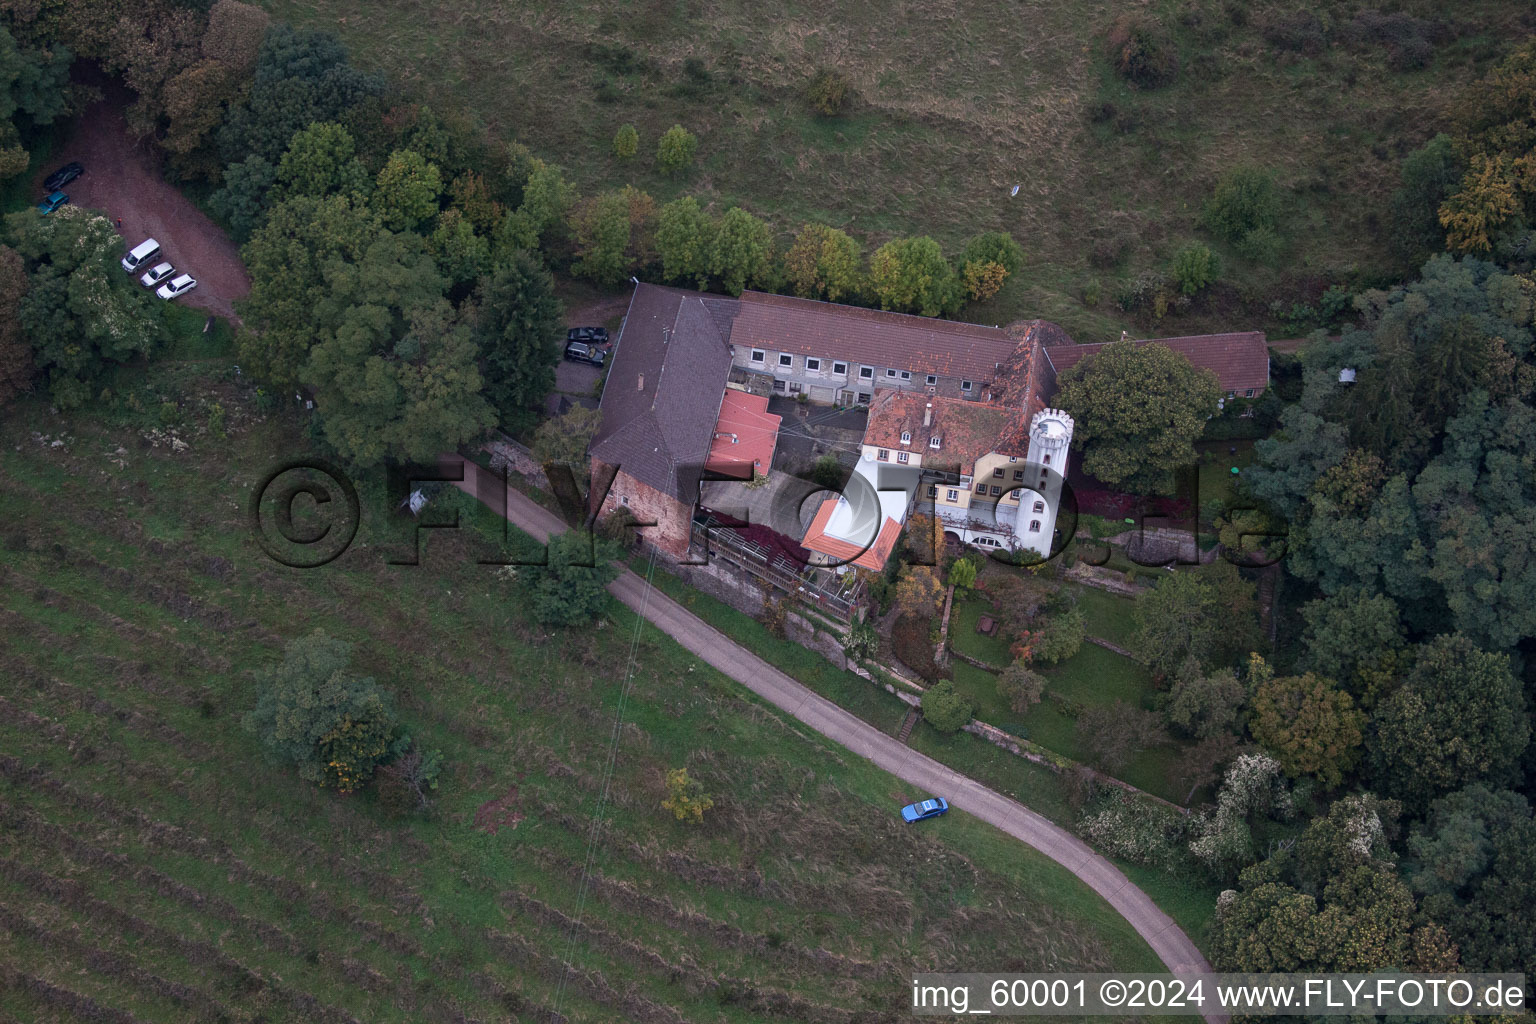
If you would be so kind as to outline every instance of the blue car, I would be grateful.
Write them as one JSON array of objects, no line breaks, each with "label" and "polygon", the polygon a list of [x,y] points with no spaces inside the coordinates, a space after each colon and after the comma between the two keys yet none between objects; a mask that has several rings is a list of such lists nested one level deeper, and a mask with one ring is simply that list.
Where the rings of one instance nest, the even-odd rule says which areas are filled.
[{"label": "blue car", "polygon": [[53,191],[36,206],[42,216],[52,213],[60,207],[70,202],[70,197],[62,191]]},{"label": "blue car", "polygon": [[903,819],[910,823],[940,816],[946,813],[950,809],[947,801],[942,798],[932,798],[904,807],[901,812]]}]

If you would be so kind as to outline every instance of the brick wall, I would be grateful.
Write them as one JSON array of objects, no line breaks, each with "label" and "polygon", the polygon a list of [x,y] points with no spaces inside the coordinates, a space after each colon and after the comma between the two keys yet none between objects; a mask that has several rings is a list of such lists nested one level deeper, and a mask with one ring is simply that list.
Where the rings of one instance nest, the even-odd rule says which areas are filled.
[{"label": "brick wall", "polygon": [[542,467],[527,447],[509,438],[487,442],[482,449],[491,455],[491,467],[498,470],[505,467],[524,476],[534,486],[542,490],[550,490],[550,484],[543,471]]},{"label": "brick wall", "polygon": [[[605,516],[616,508],[625,507],[642,523],[653,522],[657,525],[642,528],[638,531],[642,541],[658,548],[663,554],[675,559],[683,559],[688,553],[691,531],[692,508],[620,471],[615,477],[598,516]],[[604,479],[612,471],[612,467],[593,460],[593,479]]]}]

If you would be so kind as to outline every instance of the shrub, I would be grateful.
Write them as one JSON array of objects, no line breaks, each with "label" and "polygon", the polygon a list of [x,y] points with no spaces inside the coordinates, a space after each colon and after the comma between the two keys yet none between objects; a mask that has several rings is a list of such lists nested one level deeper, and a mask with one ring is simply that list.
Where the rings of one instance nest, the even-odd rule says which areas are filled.
[{"label": "shrub", "polygon": [[1102,298],[1102,284],[1096,279],[1091,279],[1084,285],[1082,293],[1082,300],[1085,305],[1091,308],[1097,306]]},{"label": "shrub", "polygon": [[1207,246],[1199,243],[1191,243],[1180,250],[1173,260],[1172,275],[1182,294],[1192,296],[1215,282],[1218,271],[1218,260]]},{"label": "shrub", "polygon": [[813,466],[811,474],[812,481],[821,487],[833,490],[837,490],[843,486],[847,472],[834,454],[828,454],[819,457]]},{"label": "shrub", "polygon": [[997,687],[999,696],[1008,702],[1010,709],[1016,713],[1022,714],[1042,699],[1045,688],[1045,678],[1033,671],[1024,662],[1014,661],[998,676]]},{"label": "shrub", "polygon": [[616,555],[609,544],[574,531],[551,538],[547,546],[547,565],[522,570],[533,577],[527,593],[529,606],[536,620],[546,625],[570,627],[589,624],[605,609],[609,599],[607,585],[618,576],[618,569],[610,563]]},{"label": "shrub", "polygon": [[613,151],[615,156],[624,161],[632,158],[638,153],[639,139],[638,132],[633,124],[625,124],[618,129],[613,140]]},{"label": "shrub", "polygon": [[715,805],[713,799],[704,792],[702,784],[688,776],[687,768],[679,768],[668,772],[666,784],[667,796],[661,803],[662,809],[671,812],[678,821],[689,821],[696,824],[702,822],[704,813]]},{"label": "shrub", "polygon": [[658,144],[657,155],[657,168],[665,174],[674,174],[693,164],[698,144],[697,138],[679,124],[675,124],[663,134]]},{"label": "shrub", "polygon": [[820,72],[810,80],[806,92],[807,101],[815,113],[830,117],[842,114],[846,109],[852,98],[852,91],[848,80],[838,71],[828,69]]},{"label": "shrub", "polygon": [[1001,264],[993,262],[974,262],[965,265],[962,271],[962,279],[967,295],[977,301],[984,301],[993,297],[1000,291],[1007,274],[1005,269]]},{"label": "shrub", "polygon": [[1005,232],[993,231],[980,234],[972,238],[963,249],[960,259],[961,267],[976,263],[992,263],[1000,265],[1006,274],[1012,274],[1021,269],[1024,261],[1023,249]]},{"label": "shrub", "polygon": [[896,602],[903,612],[915,616],[930,617],[940,609],[945,593],[945,588],[932,568],[927,566],[911,566],[903,573],[896,587]]},{"label": "shrub", "polygon": [[948,581],[955,589],[957,599],[969,592],[975,583],[977,575],[977,564],[969,558],[962,558],[955,561],[948,574]]},{"label": "shrub", "polygon": [[1152,89],[1169,84],[1175,79],[1178,68],[1178,56],[1175,46],[1160,23],[1149,17],[1138,15],[1122,15],[1112,24],[1105,38],[1108,56],[1116,72],[1136,88]]},{"label": "shrub", "polygon": [[1086,815],[1078,825],[1078,834],[1099,850],[1107,854],[1167,870],[1174,870],[1187,860],[1184,846],[1190,827],[1187,818],[1175,811],[1117,788],[1111,792],[1106,806],[1096,813]]},{"label": "shrub", "polygon": [[862,660],[873,656],[878,648],[878,633],[873,622],[866,620],[859,620],[852,623],[842,639],[842,646],[845,653],[850,659]]},{"label": "shrub", "polygon": [[1222,176],[1205,208],[1203,218],[1207,228],[1220,237],[1235,244],[1255,231],[1264,229],[1275,230],[1278,223],[1278,196],[1272,176],[1266,171],[1251,167],[1238,167]]},{"label": "shrub", "polygon": [[429,794],[437,789],[442,765],[442,755],[440,749],[424,750],[413,743],[405,754],[380,769],[377,775],[376,787],[381,805],[393,816],[400,818],[429,806]]},{"label": "shrub", "polygon": [[894,653],[898,659],[925,680],[934,681],[946,678],[949,674],[948,670],[934,663],[935,645],[931,637],[932,617],[903,614],[898,617],[892,628],[892,642]]},{"label": "shrub", "polygon": [[1236,249],[1242,257],[1255,263],[1269,265],[1277,262],[1284,250],[1284,241],[1275,229],[1268,227],[1260,227],[1248,232],[1236,243]]},{"label": "shrub", "polygon": [[929,688],[922,696],[921,705],[923,716],[934,728],[943,733],[954,733],[970,722],[974,708],[967,698],[956,691],[952,683],[946,679]]}]

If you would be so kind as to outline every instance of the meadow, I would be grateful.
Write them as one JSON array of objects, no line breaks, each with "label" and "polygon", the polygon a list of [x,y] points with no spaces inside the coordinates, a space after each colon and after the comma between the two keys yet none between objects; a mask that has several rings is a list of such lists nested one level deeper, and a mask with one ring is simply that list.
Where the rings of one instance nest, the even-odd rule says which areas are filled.
[{"label": "meadow", "polygon": [[[1402,157],[1448,125],[1459,91],[1536,27],[1536,17],[1521,0],[1405,1],[1382,6],[1413,19],[1431,48],[1422,67],[1399,62],[1386,35],[1359,27],[1396,25],[1367,4],[1327,0],[1154,0],[1135,9],[1160,21],[1176,52],[1178,72],[1164,88],[1136,89],[1115,74],[1106,55],[1105,32],[1125,8],[1098,0],[1019,4],[988,0],[902,0],[750,3],[740,0],[573,1],[259,0],[279,18],[340,33],[360,65],[383,68],[409,91],[442,106],[471,109],[501,137],[515,138],[562,166],[586,193],[633,183],[663,202],[689,192],[721,208],[742,204],[787,235],[808,219],[844,228],[871,249],[894,235],[933,234],[954,257],[966,238],[985,230],[1008,230],[1029,258],[996,299],[967,308],[964,318],[989,323],[1036,316],[1060,321],[1081,341],[1112,340],[1124,326],[1156,334],[1258,328],[1288,336],[1271,303],[1314,302],[1329,284],[1360,286],[1394,279],[1403,271],[1386,256],[1387,206]],[[1258,264],[1203,233],[1200,210],[1221,175],[1241,165],[1271,169],[1281,190],[1282,250]],[[1115,304],[1117,294],[1143,271],[1162,271],[1190,238],[1212,242],[1224,267],[1217,285],[1162,322],[1143,310],[1137,324]],[[698,165],[675,179],[652,168],[656,140],[674,122],[700,136]],[[854,97],[841,116],[821,117],[805,101],[807,83],[828,68],[847,77]],[[626,163],[611,151],[614,132],[628,122],[640,129],[640,154]]]},{"label": "meadow", "polygon": [[[463,529],[431,534],[420,567],[387,565],[402,536],[377,481],[362,481],[363,530],[337,562],[306,572],[272,564],[253,542],[246,513],[252,485],[274,462],[308,450],[301,426],[233,374],[226,335],[199,336],[188,324],[164,360],[119,371],[98,411],[63,417],[33,395],[0,417],[0,964],[0,1015],[17,1019],[304,1021],[884,1021],[900,1018],[909,970],[1156,970],[1153,954],[1109,908],[1056,864],[958,812],[926,828],[903,826],[895,810],[919,795],[758,702],[616,604],[591,628],[551,632],[529,619],[517,583],[474,561],[495,549],[496,527],[465,504]],[[397,819],[369,792],[341,797],[267,763],[239,720],[256,699],[251,670],[275,662],[285,641],[318,627],[353,643],[355,664],[393,694],[406,725],[447,764],[431,810]],[[716,801],[697,827],[661,812],[665,772],[684,765]]]}]

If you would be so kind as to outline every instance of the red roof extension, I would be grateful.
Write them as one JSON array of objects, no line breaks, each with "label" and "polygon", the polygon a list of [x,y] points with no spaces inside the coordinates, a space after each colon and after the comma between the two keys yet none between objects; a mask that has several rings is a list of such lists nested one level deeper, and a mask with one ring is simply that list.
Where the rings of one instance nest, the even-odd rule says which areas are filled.
[{"label": "red roof extension", "polygon": [[706,462],[706,469],[749,480],[754,472],[766,473],[771,465],[782,417],[767,413],[768,397],[755,395],[733,389],[726,389]]},{"label": "red roof extension", "polygon": [[866,547],[826,534],[826,527],[839,502],[840,498],[829,498],[822,503],[801,543],[804,548],[831,556],[842,562],[877,571],[884,567],[901,533],[902,524],[888,515],[873,545]]}]

